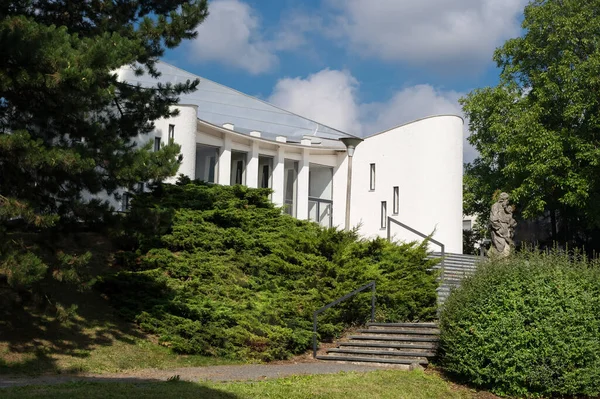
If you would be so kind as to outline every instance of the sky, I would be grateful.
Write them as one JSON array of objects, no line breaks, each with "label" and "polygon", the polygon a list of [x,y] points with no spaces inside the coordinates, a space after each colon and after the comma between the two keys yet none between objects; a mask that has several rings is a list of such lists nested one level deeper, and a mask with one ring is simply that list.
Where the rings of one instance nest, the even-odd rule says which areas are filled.
[{"label": "sky", "polygon": [[[492,59],[494,50],[510,38],[520,36],[523,9],[529,0],[211,0],[209,4],[209,16],[197,29],[197,37],[166,53],[164,60],[190,72],[270,102],[282,108],[354,135],[367,136],[423,117],[440,114],[464,115],[457,100],[475,88],[497,85],[499,71]],[[464,161],[469,162],[476,157],[476,152],[466,141],[469,126],[465,123]]]}]

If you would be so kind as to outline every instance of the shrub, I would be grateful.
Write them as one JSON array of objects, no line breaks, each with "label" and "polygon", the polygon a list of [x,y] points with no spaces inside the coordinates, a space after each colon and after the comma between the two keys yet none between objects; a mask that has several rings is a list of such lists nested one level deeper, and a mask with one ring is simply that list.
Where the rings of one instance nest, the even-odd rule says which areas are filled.
[{"label": "shrub", "polygon": [[463,281],[462,287],[453,291],[446,302],[440,318],[441,337],[440,346],[441,363],[445,370],[470,383],[489,389],[497,394],[516,395],[583,395],[594,396],[600,394],[600,271],[597,264],[580,256],[557,251],[547,253],[524,251],[508,259],[491,261],[480,266],[474,276]]},{"label": "shrub", "polygon": [[[284,214],[268,200],[268,190],[255,190],[240,186],[229,187],[191,183],[174,186],[162,185],[154,193],[137,196],[126,222],[126,228],[118,240],[125,250],[119,257],[123,270],[118,273],[104,277],[97,287],[107,295],[122,314],[138,323],[144,330],[157,335],[162,343],[178,352],[266,360],[286,358],[310,348],[312,336],[312,314],[316,309],[372,280],[377,280],[377,318],[382,321],[429,320],[436,316],[436,275],[429,271],[433,261],[426,260],[426,246],[413,244],[396,245],[381,239],[358,240],[356,233],[323,228],[314,223],[298,220]],[[327,339],[341,332],[348,324],[365,322],[370,315],[370,292],[331,308],[319,318],[320,339]]]}]

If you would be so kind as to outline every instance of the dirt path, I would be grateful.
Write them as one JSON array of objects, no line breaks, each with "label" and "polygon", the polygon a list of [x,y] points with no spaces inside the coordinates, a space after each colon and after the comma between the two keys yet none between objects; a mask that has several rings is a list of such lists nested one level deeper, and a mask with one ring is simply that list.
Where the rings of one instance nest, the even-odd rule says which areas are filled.
[{"label": "dirt path", "polygon": [[0,388],[29,385],[41,385],[56,384],[79,381],[112,382],[141,382],[164,381],[178,375],[180,380],[193,382],[206,381],[235,381],[271,379],[294,375],[325,374],[353,371],[362,372],[385,369],[390,367],[326,362],[309,362],[311,363],[252,365],[217,366],[183,368],[163,370],[149,369],[112,374],[54,375],[35,377],[0,376]]}]

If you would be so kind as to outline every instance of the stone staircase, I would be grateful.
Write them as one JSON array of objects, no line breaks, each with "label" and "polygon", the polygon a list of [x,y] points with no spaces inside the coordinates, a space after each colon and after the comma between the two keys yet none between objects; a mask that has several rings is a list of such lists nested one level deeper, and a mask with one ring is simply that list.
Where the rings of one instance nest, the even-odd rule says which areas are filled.
[{"label": "stone staircase", "polygon": [[346,340],[338,342],[338,348],[326,349],[326,354],[318,355],[316,359],[329,361],[360,362],[400,365],[407,367],[416,363],[425,367],[435,355],[439,338],[439,331],[436,323],[368,323],[366,329],[358,329],[356,335],[349,336]]},{"label": "stone staircase", "polygon": [[[463,278],[472,275],[475,271],[477,263],[482,261],[481,257],[473,255],[469,255],[446,253],[444,259],[444,272],[442,278],[442,283],[437,290],[438,294],[438,304],[442,305],[448,297],[452,288],[455,288],[459,286]],[[436,252],[429,254],[428,258],[440,258],[442,253]],[[438,264],[433,269],[439,269],[442,265]]]},{"label": "stone staircase", "polygon": [[[371,363],[390,364],[407,367],[416,364],[427,366],[430,360],[436,356],[437,344],[439,340],[439,330],[436,322],[428,323],[368,323],[366,329],[359,329],[355,335],[351,335],[344,340],[338,342],[338,347],[325,350],[326,354],[316,355],[319,360],[359,363]],[[451,289],[459,286],[463,278],[474,273],[478,262],[483,260],[478,256],[446,253],[444,259],[444,272],[442,278],[442,283],[438,289],[438,304],[442,305],[449,296]],[[442,253],[431,253],[427,258],[440,258]],[[442,266],[438,264],[433,269],[438,269]]]}]

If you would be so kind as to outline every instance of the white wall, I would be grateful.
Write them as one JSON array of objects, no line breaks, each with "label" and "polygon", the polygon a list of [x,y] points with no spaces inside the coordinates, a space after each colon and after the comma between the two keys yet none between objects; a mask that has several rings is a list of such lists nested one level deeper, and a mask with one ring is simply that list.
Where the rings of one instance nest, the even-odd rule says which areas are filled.
[{"label": "white wall", "polygon": [[[360,231],[363,236],[386,236],[387,231],[380,228],[380,217],[381,201],[387,201],[387,215],[428,235],[435,230],[433,238],[445,244],[447,252],[462,253],[462,140],[463,120],[456,116],[436,116],[413,122],[367,138],[357,147],[354,155],[351,212],[351,222],[352,226],[361,225]],[[392,224],[392,235],[399,240],[414,240],[420,238]],[[399,186],[399,212],[397,216],[392,216],[393,186]],[[376,181],[375,190],[369,191],[370,171],[370,163],[376,163]],[[434,251],[439,247],[431,246]]]},{"label": "white wall", "polygon": [[[193,179],[195,178],[196,160],[196,136],[197,106],[193,105],[178,105],[173,108],[179,109],[179,115],[173,117],[168,119],[161,118],[155,122],[155,132],[146,139],[154,140],[154,137],[161,137],[161,143],[168,144],[168,129],[170,124],[174,125],[174,141],[181,146],[180,154],[184,157],[178,171],[178,175],[183,174]],[[165,181],[173,184],[176,181],[177,177],[171,177]]]}]

